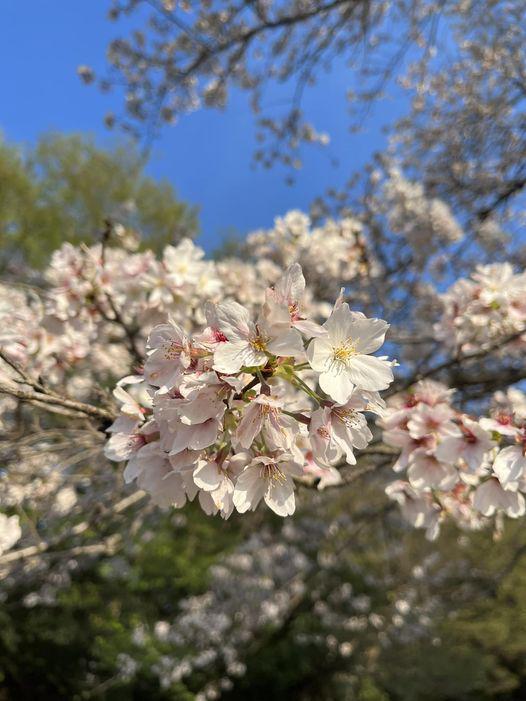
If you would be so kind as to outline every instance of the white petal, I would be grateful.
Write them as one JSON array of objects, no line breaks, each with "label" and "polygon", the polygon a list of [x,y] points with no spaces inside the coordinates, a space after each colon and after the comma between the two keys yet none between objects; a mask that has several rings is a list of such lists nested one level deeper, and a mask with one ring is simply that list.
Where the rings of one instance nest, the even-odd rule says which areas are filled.
[{"label": "white petal", "polygon": [[302,341],[300,333],[294,329],[289,329],[289,330],[281,334],[270,342],[267,347],[269,352],[275,355],[283,357],[300,357],[304,355],[303,341]]},{"label": "white petal", "polygon": [[462,438],[448,437],[441,442],[438,446],[435,453],[438,460],[451,464],[455,464],[460,457],[464,442]]},{"label": "white petal", "polygon": [[295,510],[294,483],[292,479],[287,475],[283,482],[275,482],[270,479],[264,498],[266,503],[270,509],[280,516],[284,517],[293,514]]},{"label": "white petal", "polygon": [[219,423],[215,419],[211,419],[203,423],[191,427],[192,433],[188,447],[194,450],[201,450],[211,445],[216,441],[219,428]]},{"label": "white petal", "polygon": [[168,324],[161,324],[154,327],[150,333],[147,343],[147,348],[157,348],[167,343],[175,341],[182,345],[187,338],[186,334],[180,326],[175,323]]},{"label": "white petal", "polygon": [[234,342],[238,340],[248,339],[252,327],[248,310],[236,302],[232,301],[226,301],[216,305],[215,309],[217,320],[219,330],[224,334],[229,341]]},{"label": "white petal", "polygon": [[201,489],[208,491],[216,490],[220,485],[223,479],[216,462],[206,462],[202,461],[192,475],[196,485]]},{"label": "white petal", "polygon": [[378,319],[367,319],[354,319],[350,327],[350,335],[358,352],[362,354],[369,354],[374,352],[380,348],[384,342],[386,332],[390,326],[385,321]]},{"label": "white petal", "polygon": [[308,319],[300,319],[293,322],[294,327],[300,331],[306,338],[322,337],[327,335],[327,331],[324,327],[313,321]]},{"label": "white petal", "polygon": [[297,302],[302,298],[305,288],[305,279],[302,272],[301,266],[297,263],[293,263],[285,272],[283,276],[278,280],[275,286],[275,291],[283,301],[290,303]]},{"label": "white petal", "polygon": [[242,341],[220,343],[216,348],[214,354],[214,369],[223,373],[237,373],[245,363],[244,359],[248,346],[247,341]]},{"label": "white petal", "polygon": [[236,439],[240,444],[243,447],[247,449],[250,448],[255,438],[260,431],[263,425],[263,407],[259,404],[254,402],[245,409],[236,431]]},{"label": "white petal", "polygon": [[333,347],[327,336],[326,337],[315,338],[310,344],[307,350],[307,355],[309,363],[316,372],[322,372],[326,370],[332,359],[333,355]]},{"label": "white petal", "polygon": [[384,390],[391,384],[394,378],[391,366],[387,361],[372,356],[364,355],[354,355],[348,362],[346,371],[349,376],[351,381],[359,388],[367,390]]},{"label": "white petal", "polygon": [[218,512],[218,508],[209,492],[203,491],[199,492],[199,503],[204,513],[208,515],[214,515]]},{"label": "white petal", "polygon": [[494,471],[502,485],[505,486],[511,483],[516,482],[521,479],[526,471],[526,459],[523,455],[521,448],[517,446],[510,446],[500,451],[495,460],[493,467]]},{"label": "white petal", "polygon": [[325,393],[338,403],[345,404],[351,396],[354,389],[354,385],[351,380],[349,374],[346,372],[329,372],[322,372],[319,377],[319,382],[320,386]]},{"label": "white petal", "polygon": [[420,490],[428,488],[432,488],[444,490],[449,490],[453,488],[458,480],[457,472],[453,466],[443,463],[441,463],[431,457],[421,456],[412,463],[408,469],[408,478],[410,483],[415,489]]},{"label": "white petal", "polygon": [[264,365],[267,361],[267,356],[262,352],[256,351],[245,341],[237,341],[234,343],[227,342],[218,344],[214,354],[214,369],[219,372],[229,374],[236,373],[244,366],[250,367]]},{"label": "white petal", "polygon": [[330,317],[323,325],[327,329],[331,342],[338,345],[352,338],[352,326],[354,318],[347,303],[343,303],[334,309]]},{"label": "white petal", "polygon": [[238,512],[243,513],[250,509],[254,510],[265,493],[266,485],[266,480],[260,478],[260,470],[258,466],[251,467],[249,466],[240,474],[236,482],[233,497],[233,502]]}]

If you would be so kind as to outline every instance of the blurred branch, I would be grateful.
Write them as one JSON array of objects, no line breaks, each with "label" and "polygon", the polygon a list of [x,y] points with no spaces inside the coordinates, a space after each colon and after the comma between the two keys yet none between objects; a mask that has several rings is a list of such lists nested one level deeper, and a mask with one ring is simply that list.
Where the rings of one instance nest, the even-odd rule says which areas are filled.
[{"label": "blurred branch", "polygon": [[[75,526],[69,531],[56,539],[46,542],[42,542],[36,545],[10,551],[0,557],[0,566],[21,560],[26,560],[44,554],[44,553],[57,556],[71,556],[83,553],[98,554],[107,550],[109,546],[114,547],[116,543],[116,537],[119,541],[122,537],[117,534],[112,534],[98,543],[75,546],[68,549],[60,550],[60,546],[64,545],[65,541],[73,536],[79,536],[95,525],[91,520],[85,520]],[[121,514],[144,498],[147,494],[140,490],[124,498],[115,504],[110,511],[110,515]]]},{"label": "blurred branch", "polygon": [[107,410],[85,403],[52,394],[19,389],[5,384],[0,384],[0,392],[14,397],[24,402],[28,402],[36,405],[48,411],[74,417],[86,417],[102,419],[109,421],[114,421],[115,415]]},{"label": "blurred branch", "polygon": [[[24,402],[28,402],[38,406],[48,411],[74,417],[86,417],[104,419],[108,421],[113,421],[115,417],[114,413],[99,407],[62,396],[49,389],[40,379],[36,380],[18,363],[8,356],[4,351],[0,348],[0,358],[20,376],[22,384],[28,385],[33,391],[18,388],[4,383],[0,383],[0,392],[17,398]],[[14,382],[21,382],[13,378]]]},{"label": "blurred branch", "polygon": [[[469,361],[483,358],[506,345],[518,339],[526,333],[524,328],[504,338],[500,339],[494,343],[473,353],[461,354],[449,359],[430,369],[418,372],[400,384],[396,384],[385,392],[384,396],[388,397],[407,389],[417,382],[424,379],[437,375],[444,371],[457,367],[464,363],[469,363]],[[461,386],[463,381],[463,375],[459,374],[456,378],[456,382],[457,386]],[[502,373],[502,369],[498,369],[491,377],[495,378]],[[469,378],[465,378],[464,383],[470,384]]]}]

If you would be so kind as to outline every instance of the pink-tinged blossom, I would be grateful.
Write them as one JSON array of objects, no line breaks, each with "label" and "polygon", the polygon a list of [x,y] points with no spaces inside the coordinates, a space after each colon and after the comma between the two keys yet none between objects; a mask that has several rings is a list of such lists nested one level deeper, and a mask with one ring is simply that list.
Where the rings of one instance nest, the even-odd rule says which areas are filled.
[{"label": "pink-tinged blossom", "polygon": [[214,369],[219,372],[229,374],[239,372],[242,367],[261,367],[267,363],[270,355],[285,357],[301,357],[304,352],[301,337],[297,331],[282,323],[270,323],[261,315],[256,323],[251,320],[248,310],[234,301],[219,303],[216,307],[219,330],[227,340],[217,345],[214,352]]},{"label": "pink-tinged blossom", "polygon": [[156,504],[163,507],[172,506],[176,508],[182,508],[188,499],[193,499],[197,491],[191,476],[191,470],[174,470],[157,440],[143,447],[132,461],[128,465],[125,472],[125,480],[129,482],[136,480],[139,488],[149,493]]},{"label": "pink-tinged blossom", "polygon": [[222,401],[218,401],[217,391],[222,389],[222,383],[218,383],[209,387],[203,384],[203,391],[190,391],[186,400],[178,391],[174,390],[168,394],[157,394],[153,409],[156,421],[160,428],[162,448],[171,455],[175,455],[187,449],[200,451],[214,444],[222,425],[222,418],[226,407]]},{"label": "pink-tinged blossom", "polygon": [[460,458],[468,471],[473,472],[477,471],[483,463],[485,454],[495,446],[495,442],[491,439],[486,431],[475,421],[463,416],[459,422],[460,435],[456,436],[449,436],[444,439],[437,448],[436,453],[436,457],[442,461],[451,464],[456,464]]},{"label": "pink-tinged blossom", "polygon": [[525,446],[521,443],[520,445],[510,446],[503,449],[497,455],[493,464],[493,470],[503,488],[507,490],[517,490],[521,481],[526,477],[526,457]]},{"label": "pink-tinged blossom", "polygon": [[441,383],[434,380],[427,379],[419,381],[415,384],[411,391],[410,399],[413,406],[420,402],[431,406],[435,406],[439,404],[446,405],[450,405],[454,392],[454,390]]},{"label": "pink-tinged blossom", "polygon": [[439,505],[434,502],[431,494],[427,493],[420,494],[416,491],[406,482],[401,481],[397,481],[390,484],[385,490],[388,497],[400,504],[402,516],[415,528],[421,528],[426,530],[426,537],[430,540],[434,540],[438,537],[441,517],[441,509]]},{"label": "pink-tinged blossom", "polygon": [[195,335],[195,341],[212,350],[220,343],[226,342],[228,340],[224,333],[219,329],[219,317],[218,317],[216,305],[208,301],[204,306],[204,311],[207,325],[203,331]]},{"label": "pink-tinged blossom", "polygon": [[250,448],[258,435],[262,432],[267,445],[271,450],[280,449],[286,450],[290,449],[298,430],[298,425],[296,421],[282,412],[284,405],[284,400],[278,396],[259,395],[244,408],[235,435],[235,440],[245,449]]},{"label": "pink-tinged blossom", "polygon": [[120,413],[107,430],[111,435],[104,448],[104,454],[110,460],[118,462],[131,459],[143,446],[158,436],[158,428],[154,421],[145,419],[146,410],[129,393],[119,386],[114,389],[114,395],[121,403]]},{"label": "pink-tinged blossom", "polygon": [[511,518],[517,518],[524,515],[525,511],[525,501],[523,496],[520,492],[507,490],[503,488],[498,479],[491,477],[476,488],[473,499],[473,505],[475,509],[485,516],[492,516],[498,511],[502,511]]},{"label": "pink-tinged blossom", "polygon": [[309,437],[311,448],[311,454],[314,461],[320,467],[327,468],[336,462],[341,456],[341,451],[337,446],[332,439],[332,429],[329,409],[321,408],[313,412],[310,420],[309,429]]},{"label": "pink-tinged blossom", "polygon": [[413,461],[418,454],[431,455],[436,454],[437,444],[437,437],[433,434],[427,434],[421,438],[416,439],[411,437],[407,431],[400,429],[392,429],[394,430],[384,432],[384,442],[393,447],[397,447],[402,449],[400,455],[393,465],[393,471],[399,472],[407,468],[409,464]]},{"label": "pink-tinged blossom", "polygon": [[236,483],[233,498],[234,504],[238,512],[243,513],[249,510],[255,510],[262,499],[272,511],[281,516],[288,516],[293,514],[295,510],[294,483],[293,478],[302,476],[302,466],[293,461],[293,456],[287,452],[276,457],[272,457],[263,455],[255,457],[239,476]]},{"label": "pink-tinged blossom", "polygon": [[513,416],[509,414],[501,412],[497,412],[492,418],[484,417],[479,420],[480,425],[485,431],[494,432],[504,436],[513,436],[517,435],[518,430],[514,423]]},{"label": "pink-tinged blossom", "polygon": [[175,323],[170,323],[157,326],[152,330],[148,340],[148,347],[150,351],[144,367],[144,375],[147,382],[156,387],[165,388],[173,387],[180,378],[181,374],[191,364],[191,346],[189,338],[185,331]]},{"label": "pink-tinged blossom", "polygon": [[180,384],[178,390],[183,398],[177,405],[177,412],[183,424],[194,425],[212,419],[221,420],[226,410],[226,405],[224,401],[232,391],[232,387],[218,378],[217,374],[213,372],[206,372],[202,373],[186,375]]},{"label": "pink-tinged blossom", "polygon": [[494,345],[500,340],[513,335],[518,336],[513,341],[505,344],[500,352],[514,353],[523,352],[526,335],[520,333],[525,329],[526,319],[526,274],[522,272],[515,274],[510,263],[499,263],[485,266],[479,265],[469,279],[459,279],[441,297],[444,309],[441,320],[435,326],[436,337],[446,344],[469,352]]},{"label": "pink-tinged blossom", "polygon": [[364,449],[372,438],[372,433],[368,427],[366,417],[359,411],[367,409],[370,401],[357,391],[345,404],[321,408],[315,411],[312,416],[309,431],[314,457],[321,466],[330,465],[343,454],[348,464],[352,465],[356,464],[356,459],[353,448]]},{"label": "pink-tinged blossom", "polygon": [[[123,406],[105,450],[112,459],[126,460],[125,481],[135,481],[159,503],[179,506],[197,496],[202,509],[208,514],[219,513],[226,519],[235,507],[240,513],[255,508],[261,500],[282,517],[294,513],[294,479],[316,474],[320,487],[341,482],[341,475],[334,465],[343,456],[350,465],[357,461],[353,451],[364,449],[372,438],[364,412],[382,413],[386,406],[377,391],[392,380],[391,362],[369,356],[382,344],[388,324],[350,311],[341,298],[336,303],[332,314],[323,327],[308,322],[302,308],[305,282],[300,266],[292,265],[267,293],[259,313],[232,301],[205,305],[206,327],[200,334],[190,334],[173,320],[153,327],[147,343],[148,354],[142,375],[132,379],[143,384],[140,402],[120,388],[116,393]],[[305,348],[299,329],[310,338],[311,343],[342,341],[344,358],[336,347],[330,364],[341,361],[354,378],[343,401],[320,400],[319,410],[312,410],[318,373],[307,371]],[[183,284],[193,276],[170,250],[162,267],[170,270],[172,288]],[[323,367],[330,376],[335,367]],[[266,271],[275,280],[275,270]],[[190,259],[195,254],[187,246]],[[328,386],[321,380],[322,390]]]},{"label": "pink-tinged blossom", "polygon": [[328,487],[337,486],[343,482],[343,478],[341,473],[337,468],[330,466],[325,467],[320,465],[315,462],[311,453],[307,453],[305,456],[305,463],[303,468],[304,474],[304,478],[309,484],[317,480],[317,490],[322,491]]},{"label": "pink-tinged blossom", "polygon": [[383,343],[388,326],[384,321],[377,319],[368,319],[361,315],[351,312],[346,302],[335,309],[327,321],[323,325],[327,332],[327,336],[315,338],[310,343],[307,353],[309,362],[313,370],[319,373],[319,385],[325,393],[340,404],[345,404],[349,399],[355,387],[363,390],[376,391],[386,389],[393,380],[392,364],[384,358],[375,357],[370,354],[378,350]]},{"label": "pink-tinged blossom", "polygon": [[273,309],[281,308],[288,317],[290,324],[303,334],[307,338],[326,335],[327,331],[321,326],[303,315],[302,302],[305,291],[305,280],[301,267],[298,263],[294,263],[287,269],[285,273],[277,282],[274,287],[267,290],[266,297],[266,305],[269,312]]},{"label": "pink-tinged blossom", "polygon": [[117,386],[113,392],[114,397],[121,403],[120,412],[118,416],[112,424],[107,430],[111,433],[133,433],[144,420],[145,414],[145,409],[127,392],[121,386]]},{"label": "pink-tinged blossom", "polygon": [[444,437],[454,435],[458,435],[458,430],[452,420],[454,413],[450,406],[443,404],[438,404],[431,406],[420,402],[413,410],[407,424],[407,428],[412,438],[419,439],[431,433]]},{"label": "pink-tinged blossom", "polygon": [[[201,460],[193,473],[195,485],[208,494],[216,511],[220,512],[221,516],[226,519],[230,516],[234,508],[233,495],[236,482],[243,469],[251,460],[250,454],[242,452],[221,460]],[[203,508],[207,506],[206,502]]]},{"label": "pink-tinged blossom", "polygon": [[187,449],[198,451],[211,446],[216,442],[221,426],[221,422],[213,418],[208,419],[204,422],[190,425],[183,423],[181,419],[175,418],[168,426],[169,432],[163,445],[168,448],[169,455],[175,455],[180,452]]},{"label": "pink-tinged blossom", "polygon": [[417,452],[408,468],[407,473],[409,482],[414,489],[419,491],[423,490],[436,489],[447,491],[452,489],[459,479],[457,470],[451,465],[446,463],[442,463],[433,456]]}]

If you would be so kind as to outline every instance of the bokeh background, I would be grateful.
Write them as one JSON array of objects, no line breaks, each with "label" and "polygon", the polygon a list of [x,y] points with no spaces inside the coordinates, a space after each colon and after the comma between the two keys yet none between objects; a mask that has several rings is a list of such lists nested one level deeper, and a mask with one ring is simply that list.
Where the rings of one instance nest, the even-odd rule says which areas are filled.
[{"label": "bokeh background", "polygon": [[[526,566],[523,523],[512,523],[493,541],[488,533],[462,533],[448,526],[434,544],[393,516],[376,489],[350,487],[337,497],[313,494],[298,519],[284,522],[265,512],[224,522],[206,517],[192,504],[183,512],[145,511],[131,527],[139,534],[125,555],[91,559],[89,567],[68,571],[68,587],[61,586],[61,572],[41,590],[24,584],[13,592],[0,591],[0,701],[79,699],[191,701],[211,676],[224,682],[220,698],[236,700],[449,701],[520,701],[526,698]],[[290,184],[288,168],[255,168],[250,155],[257,146],[248,96],[234,89],[224,110],[200,110],[181,117],[175,127],[162,129],[144,157],[144,147],[104,128],[104,113],[120,107],[122,96],[82,85],[76,71],[84,63],[104,73],[107,43],[139,21],[141,15],[122,20],[118,29],[108,20],[105,0],[2,0],[0,7],[0,226],[3,268],[27,261],[36,269],[44,267],[52,251],[65,240],[77,243],[99,232],[102,220],[135,194],[134,222],[157,250],[170,239],[175,225],[192,235],[211,257],[239,241],[250,231],[271,226],[275,216],[292,209],[306,210],[330,186],[338,188],[388,146],[387,127],[407,112],[411,100],[394,79],[385,86],[385,94],[367,113],[358,132],[351,132],[345,91],[351,86],[347,65],[337,59],[305,97],[305,109],[314,123],[332,136],[328,147],[309,149]],[[270,86],[264,101],[280,104],[289,86]],[[370,514],[355,528],[349,513]],[[15,236],[4,227],[15,218],[18,222]]]}]

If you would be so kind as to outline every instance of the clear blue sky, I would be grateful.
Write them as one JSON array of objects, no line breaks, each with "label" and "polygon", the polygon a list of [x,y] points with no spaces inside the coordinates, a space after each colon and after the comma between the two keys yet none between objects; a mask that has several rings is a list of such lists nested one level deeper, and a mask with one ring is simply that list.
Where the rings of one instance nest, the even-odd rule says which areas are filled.
[{"label": "clear blue sky", "polygon": [[[385,146],[382,125],[405,110],[405,100],[399,96],[379,104],[359,135],[350,135],[345,91],[350,82],[348,70],[340,64],[307,94],[305,105],[310,119],[318,129],[331,133],[331,145],[326,149],[313,147],[304,152],[304,166],[294,186],[287,186],[280,170],[266,171],[252,168],[251,155],[255,147],[254,126],[246,95],[236,93],[225,112],[205,110],[183,117],[176,126],[165,128],[154,147],[148,170],[153,176],[169,178],[183,199],[200,206],[202,233],[199,241],[208,250],[214,249],[227,229],[233,228],[242,233],[271,225],[274,217],[293,208],[307,209],[311,201],[330,186],[342,184],[350,174],[363,166],[373,152]],[[109,3],[105,0],[0,0],[0,128],[8,140],[32,143],[45,130],[80,131],[94,133],[102,143],[113,138],[102,124],[103,114],[113,109],[118,112],[120,105],[117,96],[99,94],[97,88],[82,86],[76,74],[76,66],[87,63],[99,74],[104,72],[106,47],[109,41],[122,33],[123,25],[109,22],[106,17]],[[278,96],[270,91],[266,99],[270,104]],[[335,157],[340,161],[337,167],[332,164]]]}]

